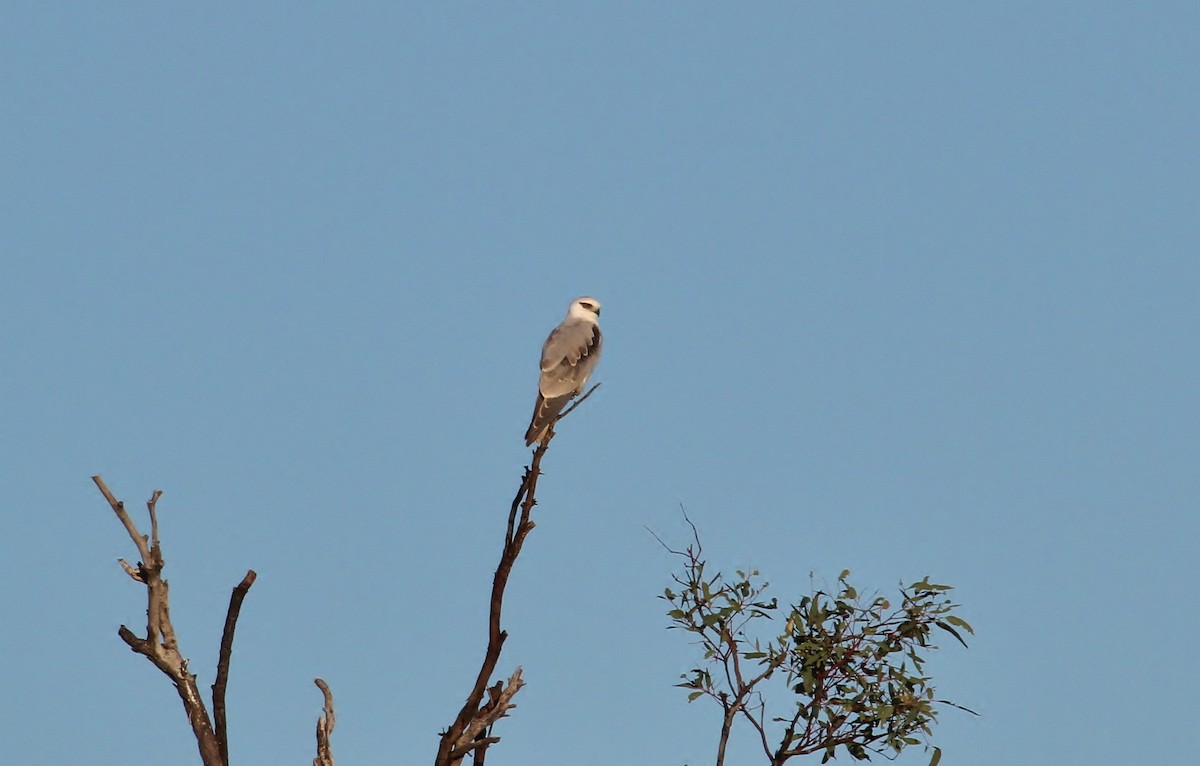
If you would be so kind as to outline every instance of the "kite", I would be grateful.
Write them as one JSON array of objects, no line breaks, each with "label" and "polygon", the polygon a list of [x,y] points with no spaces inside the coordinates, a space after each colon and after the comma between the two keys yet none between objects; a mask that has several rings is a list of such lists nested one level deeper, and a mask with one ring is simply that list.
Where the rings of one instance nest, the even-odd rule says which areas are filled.
[{"label": "kite", "polygon": [[581,392],[599,359],[602,336],[598,323],[601,305],[595,298],[584,296],[576,299],[571,303],[565,318],[549,335],[542,348],[540,369],[539,390],[530,426],[526,434],[526,446],[545,440],[556,420],[570,400]]}]

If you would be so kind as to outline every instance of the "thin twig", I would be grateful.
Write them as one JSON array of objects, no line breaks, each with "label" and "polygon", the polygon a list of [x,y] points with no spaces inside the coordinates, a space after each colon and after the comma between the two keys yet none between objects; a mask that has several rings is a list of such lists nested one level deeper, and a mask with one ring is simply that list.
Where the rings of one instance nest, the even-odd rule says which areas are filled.
[{"label": "thin twig", "polygon": [[113,496],[99,475],[93,475],[92,479],[122,523],[138,549],[143,562],[150,561],[150,551],[146,537],[141,534],[124,508],[124,504]]},{"label": "thin twig", "polygon": [[683,505],[681,503],[680,508],[682,516],[691,529],[694,543],[689,550],[682,551],[671,548],[660,536],[647,526],[643,526],[659,543],[667,552],[676,555],[686,557],[697,558],[703,551],[703,547],[700,540],[697,527],[687,514]]},{"label": "thin twig", "polygon": [[601,386],[601,383],[596,383],[585,393],[571,404],[555,418],[555,423],[563,419],[579,406]]},{"label": "thin twig", "polygon": [[151,497],[147,502],[147,506],[151,522],[151,551],[159,549],[160,545],[159,540],[158,523],[156,509],[157,502],[162,494],[162,490],[154,490]]},{"label": "thin twig", "polygon": [[228,735],[226,713],[226,693],[234,635],[242,603],[257,576],[255,570],[249,570],[243,579],[232,591],[221,639],[216,677],[212,689],[213,715],[216,735],[225,766],[229,766]]},{"label": "thin twig", "polygon": [[772,758],[772,753],[766,732],[765,723],[766,705],[761,692],[756,690],[754,693],[758,699],[758,718],[755,718],[751,710],[747,708],[743,708],[742,713],[747,718],[757,731],[759,735],[761,745],[768,759]]}]

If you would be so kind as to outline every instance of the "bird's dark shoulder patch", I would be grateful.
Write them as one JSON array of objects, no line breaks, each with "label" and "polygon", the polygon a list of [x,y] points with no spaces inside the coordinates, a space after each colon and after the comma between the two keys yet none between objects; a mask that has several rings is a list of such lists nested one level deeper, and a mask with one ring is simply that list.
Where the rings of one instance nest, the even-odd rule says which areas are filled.
[{"label": "bird's dark shoulder patch", "polygon": [[598,325],[593,325],[591,337],[584,352],[585,356],[594,354],[600,350],[602,339],[602,335]]}]

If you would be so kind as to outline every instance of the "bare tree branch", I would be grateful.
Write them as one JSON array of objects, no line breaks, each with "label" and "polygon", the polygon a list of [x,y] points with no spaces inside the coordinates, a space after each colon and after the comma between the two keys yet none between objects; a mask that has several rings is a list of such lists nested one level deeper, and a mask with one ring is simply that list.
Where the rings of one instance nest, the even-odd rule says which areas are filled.
[{"label": "bare tree branch", "polygon": [[[507,633],[501,629],[501,615],[505,589],[513,566],[527,536],[536,525],[529,518],[534,505],[537,481],[540,474],[540,463],[553,436],[553,427],[548,437],[536,446],[530,466],[526,468],[519,488],[511,505],[505,540],[499,564],[494,575],[489,607],[488,640],[485,656],[473,686],[464,705],[453,723],[441,736],[436,766],[455,766],[471,751],[479,747],[487,747],[487,743],[470,742],[480,729],[479,723],[484,714],[481,704],[489,680],[498,662]],[[509,693],[509,699],[519,689],[519,685]]]},{"label": "bare tree branch", "polygon": [[142,559],[135,570],[127,562],[121,561],[122,567],[133,579],[144,584],[147,592],[147,634],[143,639],[123,624],[117,633],[133,651],[144,656],[172,681],[180,698],[192,728],[204,766],[226,766],[219,743],[196,683],[196,677],[189,672],[187,661],[180,652],[169,612],[169,586],[161,574],[165,565],[159,540],[156,507],[161,492],[156,490],[146,504],[150,515],[152,533],[150,538],[142,535],[126,511],[123,503],[115,498],[99,475],[91,477],[137,547]]},{"label": "bare tree branch", "polygon": [[[119,636],[135,652],[143,655],[173,682],[188,717],[204,766],[229,766],[229,751],[226,698],[236,625],[246,595],[257,577],[250,569],[231,595],[221,640],[216,678],[211,688],[213,713],[211,718],[183,655],[170,617],[169,584],[161,575],[165,566],[160,539],[157,506],[162,491],[155,490],[147,503],[151,535],[143,535],[125,508],[97,474],[93,481],[125,528],[141,559],[135,567],[122,558],[117,561],[129,577],[147,588],[146,636],[140,636],[123,624],[118,629]],[[482,766],[487,748],[500,740],[491,733],[493,725],[515,707],[514,697],[524,685],[519,666],[508,679],[487,687],[500,657],[507,635],[500,623],[506,585],[525,540],[536,524],[531,520],[541,462],[554,435],[554,426],[583,402],[600,386],[596,384],[554,420],[543,440],[536,447],[511,504],[500,560],[495,572],[489,605],[487,649],[471,691],[453,723],[441,735],[436,766],[457,766],[470,753],[476,766]],[[314,681],[324,694],[324,709],[316,724],[317,750],[313,766],[334,766],[330,740],[335,723],[332,693],[328,685],[319,678]]]},{"label": "bare tree branch", "polygon": [[151,551],[160,548],[158,529],[158,525],[156,507],[158,499],[162,496],[162,491],[157,489],[153,491],[151,498],[147,502],[147,506],[151,522]]},{"label": "bare tree branch", "polygon": [[[498,663],[507,634],[500,625],[505,589],[514,564],[528,535],[536,527],[530,516],[536,503],[536,492],[541,462],[555,433],[554,426],[584,401],[599,387],[598,383],[557,417],[533,451],[531,463],[525,469],[518,489],[511,504],[500,560],[494,575],[489,605],[488,640],[483,661],[466,701],[453,722],[441,735],[435,766],[458,766],[465,756],[472,753],[475,766],[482,766],[484,750],[500,738],[490,736],[490,727],[513,707],[512,699],[524,684],[519,666],[505,684],[499,681],[489,689],[488,683]],[[490,695],[488,702],[482,701],[486,690]]]},{"label": "bare tree branch", "polygon": [[516,705],[511,701],[518,691],[525,685],[521,677],[522,670],[519,666],[509,678],[507,684],[499,681],[488,689],[489,699],[481,708],[478,715],[468,725],[455,744],[455,751],[465,754],[474,748],[476,766],[481,766],[487,746],[499,740],[499,737],[492,737],[487,735],[495,722],[506,715]]},{"label": "bare tree branch", "polygon": [[140,573],[134,568],[124,559],[118,559],[118,562],[131,578],[140,583],[145,584],[145,582]]},{"label": "bare tree branch", "polygon": [[226,693],[234,634],[242,603],[257,576],[255,570],[249,570],[241,582],[233,589],[222,634],[216,678],[212,688],[213,714],[215,726],[215,731],[224,765],[228,766],[229,762],[227,721],[226,716]]},{"label": "bare tree branch", "polygon": [[327,683],[320,678],[315,678],[314,682],[322,692],[324,697],[323,715],[319,718],[316,726],[317,754],[313,761],[313,766],[335,766],[330,742],[330,738],[335,726],[335,717],[332,693]]},{"label": "bare tree branch", "polygon": [[150,557],[150,551],[146,537],[141,534],[125,510],[123,502],[116,499],[111,493],[100,476],[92,476],[93,481],[97,486],[126,529],[131,539],[137,547],[143,561],[148,561]]}]

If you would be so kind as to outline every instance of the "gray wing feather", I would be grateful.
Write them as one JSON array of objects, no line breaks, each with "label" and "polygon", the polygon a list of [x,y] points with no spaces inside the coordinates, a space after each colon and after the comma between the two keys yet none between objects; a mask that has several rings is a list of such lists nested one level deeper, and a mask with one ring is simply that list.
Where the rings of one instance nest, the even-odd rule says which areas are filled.
[{"label": "gray wing feather", "polygon": [[543,347],[539,388],[542,395],[548,399],[580,392],[597,363],[599,358],[602,337],[598,325],[590,322],[579,321],[560,324],[548,337]]},{"label": "gray wing feather", "polygon": [[598,361],[603,337],[597,324],[584,321],[571,321],[561,324],[553,330],[543,346],[538,395],[531,423],[526,435],[527,446],[541,440],[571,399],[581,392]]}]

